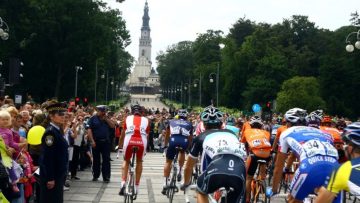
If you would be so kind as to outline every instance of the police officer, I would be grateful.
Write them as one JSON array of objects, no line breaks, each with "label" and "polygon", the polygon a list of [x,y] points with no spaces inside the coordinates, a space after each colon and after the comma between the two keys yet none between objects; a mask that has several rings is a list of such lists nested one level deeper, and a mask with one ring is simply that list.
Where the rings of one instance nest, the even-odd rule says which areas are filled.
[{"label": "police officer", "polygon": [[68,160],[68,144],[64,137],[62,126],[64,122],[66,110],[66,104],[55,102],[57,101],[50,101],[48,107],[46,108],[48,113],[48,118],[50,119],[50,123],[47,128],[44,134],[43,134],[41,146],[42,149],[39,161],[40,169],[40,203],[63,203],[63,188],[65,180],[67,174]]},{"label": "police officer", "polygon": [[96,107],[97,111],[96,115],[90,118],[88,122],[88,135],[91,142],[93,155],[93,181],[97,181],[100,175],[100,153],[102,157],[102,173],[103,181],[107,184],[110,180],[111,169],[110,166],[110,152],[111,148],[110,143],[109,128],[115,128],[115,122],[111,120],[109,116],[106,113],[108,107],[104,105],[100,105]]}]

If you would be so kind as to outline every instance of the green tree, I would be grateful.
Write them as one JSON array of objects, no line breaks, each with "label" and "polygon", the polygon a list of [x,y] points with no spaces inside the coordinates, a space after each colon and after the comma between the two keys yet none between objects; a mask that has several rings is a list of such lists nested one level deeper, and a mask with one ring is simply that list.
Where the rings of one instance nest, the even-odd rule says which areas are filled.
[{"label": "green tree", "polygon": [[297,107],[305,109],[309,111],[309,112],[317,109],[322,108],[321,109],[325,107],[325,101],[321,98],[320,93],[320,89],[318,81],[315,77],[302,77],[296,76],[286,81],[282,84],[281,91],[277,93],[276,104],[276,110],[279,112],[284,112],[291,108]]},{"label": "green tree", "polygon": [[0,8],[0,15],[6,19],[10,27],[10,38],[5,44],[4,49],[0,50],[2,60],[12,57],[18,57],[24,62],[25,67],[22,71],[24,78],[20,85],[12,87],[13,92],[29,92],[39,100],[55,96],[62,100],[71,98],[74,94],[75,66],[79,65],[83,67],[83,71],[79,71],[79,96],[88,96],[93,95],[94,87],[95,69],[96,60],[103,58],[103,66],[119,83],[125,80],[132,63],[132,57],[124,49],[130,42],[130,36],[126,28],[125,22],[122,18],[119,11],[108,8],[106,4],[100,1],[86,0],[73,1],[69,0],[56,1],[34,0],[20,0],[18,1],[2,1]]}]

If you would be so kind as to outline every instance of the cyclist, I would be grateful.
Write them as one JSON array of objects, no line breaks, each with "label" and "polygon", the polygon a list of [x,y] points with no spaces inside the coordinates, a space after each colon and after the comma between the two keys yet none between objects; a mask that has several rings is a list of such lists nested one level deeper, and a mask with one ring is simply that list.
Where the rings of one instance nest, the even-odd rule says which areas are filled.
[{"label": "cyclist", "polygon": [[143,117],[143,108],[138,104],[136,104],[131,107],[132,115],[127,117],[124,123],[119,142],[119,149],[123,148],[124,154],[124,159],[123,163],[121,188],[119,194],[120,195],[124,195],[125,188],[125,184],[127,179],[129,165],[132,154],[132,147],[138,147],[136,154],[136,167],[135,172],[136,176],[135,185],[135,191],[137,195],[139,190],[139,185],[142,172],[142,162],[145,152],[146,152],[147,140],[150,130],[149,120],[145,117]]},{"label": "cyclist", "polygon": [[323,111],[321,110],[317,110],[312,112],[307,116],[306,115],[306,119],[305,117],[307,124],[307,126],[312,127],[319,129],[320,127],[320,126],[322,119]]},{"label": "cyclist", "polygon": [[185,151],[189,146],[192,140],[193,132],[192,122],[187,121],[188,113],[185,109],[180,109],[177,115],[179,119],[170,120],[169,125],[167,129],[165,141],[165,146],[169,145],[166,154],[166,162],[164,168],[164,177],[165,179],[162,194],[166,195],[166,192],[168,184],[171,167],[172,162],[175,157],[176,153],[176,147],[180,147],[183,149],[179,153],[178,157],[179,169],[177,177],[177,181],[181,181],[181,173],[185,160]]},{"label": "cyclist", "polygon": [[360,196],[360,122],[356,122],[351,124],[344,129],[343,139],[347,145],[346,151],[348,155],[350,160],[339,166],[335,167],[331,175],[326,178],[325,187],[323,187],[319,190],[318,197],[315,202],[321,203],[340,202],[343,196],[339,195],[340,191],[345,190],[356,196]]},{"label": "cyclist", "polygon": [[240,129],[234,125],[236,125],[236,122],[234,117],[228,117],[226,120],[226,122],[225,129],[229,129],[230,130],[238,137],[240,136],[239,133],[240,133]]},{"label": "cyclist", "polygon": [[277,129],[282,126],[282,119],[283,118],[279,117],[275,119],[273,119],[273,120],[271,128],[271,131],[270,142],[273,147],[273,145],[277,132]]},{"label": "cyclist", "polygon": [[217,108],[211,106],[205,109],[201,116],[202,119],[205,125],[206,131],[194,138],[188,159],[184,171],[184,184],[180,185],[182,190],[189,186],[193,167],[197,161],[197,157],[201,154],[201,174],[198,179],[197,184],[197,203],[207,203],[208,199],[207,195],[214,192],[222,187],[230,187],[235,190],[227,195],[228,202],[238,203],[236,202],[244,202],[245,167],[243,159],[246,155],[245,151],[241,147],[239,140],[230,130],[225,129],[221,130],[223,115]]},{"label": "cyclist", "polygon": [[291,123],[290,120],[289,120],[285,117],[284,116],[282,124],[283,123],[285,123],[285,125],[283,125],[277,128],[276,135],[273,142],[272,147],[273,145],[272,150],[274,152],[276,152],[278,147],[280,137],[283,132],[290,127],[291,127]]},{"label": "cyclist", "polygon": [[195,129],[195,136],[197,136],[201,134],[201,133],[205,131],[205,127],[203,121],[199,121],[201,122],[197,123],[197,125]]},{"label": "cyclist", "polygon": [[274,195],[278,190],[278,189],[282,174],[281,172],[289,170],[288,166],[293,163],[287,163],[287,167],[283,169],[288,150],[292,150],[293,154],[300,160],[300,166],[296,171],[290,187],[290,193],[288,197],[288,203],[301,202],[311,193],[312,193],[323,184],[327,175],[331,173],[332,168],[336,165],[338,156],[337,151],[333,146],[333,140],[330,134],[325,133],[318,129],[312,127],[304,126],[305,124],[306,110],[295,108],[287,111],[285,115],[292,124],[293,126],[281,134],[280,139],[280,143],[279,152],[276,158],[274,173],[272,189],[267,191],[267,195],[270,196]]},{"label": "cyclist", "polygon": [[338,150],[339,158],[339,163],[343,163],[347,161],[347,159],[345,155],[344,147],[344,143],[341,137],[341,135],[340,131],[336,128],[332,127],[332,121],[330,117],[331,116],[324,116],[324,118],[322,120],[322,126],[320,126],[320,129],[325,132],[331,135],[332,135],[334,141],[334,145],[337,150]]},{"label": "cyclist", "polygon": [[[262,129],[263,125],[261,118],[257,116],[253,116],[250,120],[250,124],[251,128],[245,130],[241,139],[241,142],[246,144],[247,148],[248,148],[249,154],[246,164],[247,171],[246,184],[246,202],[250,202],[251,192],[251,183],[258,166],[258,160],[264,160],[269,161],[271,149],[270,139],[270,135],[268,131]],[[263,181],[266,177],[266,165],[262,165],[260,169],[260,177]]]}]

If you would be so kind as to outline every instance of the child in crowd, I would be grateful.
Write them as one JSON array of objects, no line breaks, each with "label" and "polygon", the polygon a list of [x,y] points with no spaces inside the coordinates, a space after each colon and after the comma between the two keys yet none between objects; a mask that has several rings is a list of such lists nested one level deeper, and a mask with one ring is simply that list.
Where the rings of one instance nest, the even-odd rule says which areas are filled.
[{"label": "child in crowd", "polygon": [[4,165],[7,167],[12,186],[13,193],[14,192],[19,192],[19,188],[17,186],[17,182],[19,177],[16,172],[15,167],[17,165],[15,161],[12,160],[12,156],[15,152],[19,150],[19,148],[18,144],[14,142],[13,138],[13,134],[11,130],[9,129],[11,126],[11,118],[10,114],[6,111],[1,109],[0,114],[0,140],[1,154],[3,161]]}]

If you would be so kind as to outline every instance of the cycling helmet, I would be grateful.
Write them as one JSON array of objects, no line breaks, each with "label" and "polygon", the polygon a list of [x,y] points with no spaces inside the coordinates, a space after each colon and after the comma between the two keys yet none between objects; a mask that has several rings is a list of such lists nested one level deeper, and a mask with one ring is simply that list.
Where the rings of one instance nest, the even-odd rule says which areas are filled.
[{"label": "cycling helmet", "polygon": [[187,119],[188,115],[188,114],[187,110],[183,109],[179,109],[177,115],[178,117],[183,119]]},{"label": "cycling helmet", "polygon": [[256,124],[258,124],[262,126],[263,124],[261,118],[258,116],[255,116],[251,117],[251,118],[249,122],[250,125],[252,126]]},{"label": "cycling helmet", "polygon": [[306,110],[299,108],[292,108],[287,111],[284,116],[285,116],[286,121],[291,123],[294,124],[300,123],[304,121],[306,116]]},{"label": "cycling helmet", "polygon": [[313,127],[319,128],[322,118],[323,112],[322,110],[317,110],[312,112],[307,116],[306,117],[306,121],[308,126]]},{"label": "cycling helmet", "polygon": [[226,121],[226,125],[235,126],[236,122],[234,117],[227,117]]},{"label": "cycling helmet", "polygon": [[201,115],[201,119],[204,123],[206,125],[221,125],[222,123],[223,118],[223,114],[220,110],[215,107],[211,106],[205,108]]},{"label": "cycling helmet", "polygon": [[136,115],[135,114],[141,115],[143,110],[143,108],[138,104],[133,105],[131,106],[131,110],[132,114]]},{"label": "cycling helmet", "polygon": [[343,133],[342,135],[343,139],[346,143],[350,142],[354,145],[358,147],[360,147],[360,122],[356,122],[349,125],[345,128]]}]

